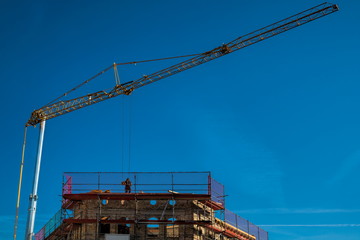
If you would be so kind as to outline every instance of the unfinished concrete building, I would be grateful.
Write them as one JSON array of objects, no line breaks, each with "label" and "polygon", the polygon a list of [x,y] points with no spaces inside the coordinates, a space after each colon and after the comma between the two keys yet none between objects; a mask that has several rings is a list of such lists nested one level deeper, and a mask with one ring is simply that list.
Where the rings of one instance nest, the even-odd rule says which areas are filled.
[{"label": "unfinished concrete building", "polygon": [[268,240],[268,233],[253,224],[225,209],[224,188],[221,184],[212,179],[209,172],[178,172],[176,173],[65,173],[62,194],[63,200],[61,209],[35,236],[35,240],[104,240],[134,240],[157,239],[186,240],[194,239],[199,240],[211,239]]}]

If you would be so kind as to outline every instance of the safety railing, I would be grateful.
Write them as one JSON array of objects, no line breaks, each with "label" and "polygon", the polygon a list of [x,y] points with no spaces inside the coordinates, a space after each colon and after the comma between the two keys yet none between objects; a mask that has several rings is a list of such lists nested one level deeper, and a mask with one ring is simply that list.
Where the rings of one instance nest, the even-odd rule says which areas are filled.
[{"label": "safety railing", "polygon": [[68,172],[64,174],[63,187],[62,194],[75,194],[91,192],[95,190],[100,192],[123,193],[180,193],[203,194],[211,195],[211,200],[224,205],[224,187],[222,185],[211,178],[210,172],[125,172]]},{"label": "safety railing", "polygon": [[224,208],[225,206],[225,200],[224,186],[212,178],[210,176],[210,183],[211,191],[210,189],[211,195],[211,200],[215,202],[220,203]]},{"label": "safety railing", "polygon": [[64,210],[66,209],[60,209],[44,226],[44,227],[39,230],[34,236],[35,240],[43,240],[45,239],[52,233],[62,225],[63,221],[63,220],[74,216],[71,215],[74,213]]},{"label": "safety railing", "polygon": [[264,230],[252,223],[245,219],[226,209],[225,208],[224,214],[224,218],[223,220],[227,223],[235,227],[256,237],[257,240],[268,240],[268,233]]},{"label": "safety railing", "polygon": [[[62,192],[63,196],[65,194],[71,194],[72,192],[72,177],[70,176],[64,175],[64,180],[62,190]],[[63,198],[62,202],[62,206],[65,208],[72,202],[68,199]]]}]

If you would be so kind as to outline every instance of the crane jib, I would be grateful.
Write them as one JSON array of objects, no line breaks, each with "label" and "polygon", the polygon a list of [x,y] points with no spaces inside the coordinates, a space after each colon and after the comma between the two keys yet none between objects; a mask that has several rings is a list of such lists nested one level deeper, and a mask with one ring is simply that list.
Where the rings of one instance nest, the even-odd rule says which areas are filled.
[{"label": "crane jib", "polygon": [[174,65],[156,72],[149,75],[146,75],[136,80],[117,85],[108,92],[104,91],[101,91],[72,99],[63,101],[59,101],[41,108],[32,112],[31,116],[25,126],[34,126],[41,122],[79,109],[120,95],[129,95],[134,90],[138,88],[160,80],[215,59],[259,42],[317,19],[335,12],[339,10],[337,5],[328,3],[324,3],[282,20],[235,39],[235,40],[206,52]]}]

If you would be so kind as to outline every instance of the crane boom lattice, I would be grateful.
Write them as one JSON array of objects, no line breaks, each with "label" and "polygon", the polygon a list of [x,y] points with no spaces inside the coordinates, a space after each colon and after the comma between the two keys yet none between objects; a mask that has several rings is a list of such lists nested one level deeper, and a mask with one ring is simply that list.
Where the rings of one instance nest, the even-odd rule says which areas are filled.
[{"label": "crane boom lattice", "polygon": [[[146,75],[136,80],[122,84],[118,84],[109,91],[100,91],[83,96],[68,100],[60,101],[43,107],[37,110],[33,111],[30,118],[26,124],[26,126],[34,126],[41,122],[79,109],[91,105],[123,94],[128,95],[134,90],[141,87],[160,80],[215,59],[254,44],[279,34],[307,23],[332,13],[338,11],[338,5],[328,3],[324,3],[317,6],[277,22],[255,31],[240,37],[228,43],[198,55],[187,60],[151,74],[150,75]],[[121,64],[114,64],[115,67]]]}]

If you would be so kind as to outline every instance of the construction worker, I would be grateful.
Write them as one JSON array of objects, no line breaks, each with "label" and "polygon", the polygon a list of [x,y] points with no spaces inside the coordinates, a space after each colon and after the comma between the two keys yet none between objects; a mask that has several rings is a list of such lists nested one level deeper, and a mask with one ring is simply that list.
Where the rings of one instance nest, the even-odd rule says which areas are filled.
[{"label": "construction worker", "polygon": [[120,184],[125,185],[125,193],[131,193],[131,188],[132,184],[129,178],[128,178]]}]

